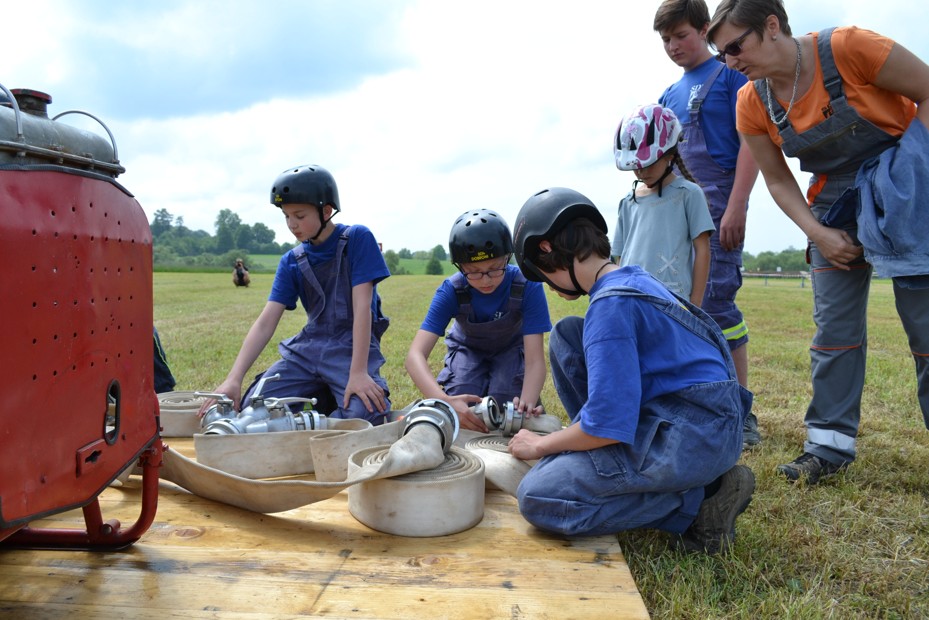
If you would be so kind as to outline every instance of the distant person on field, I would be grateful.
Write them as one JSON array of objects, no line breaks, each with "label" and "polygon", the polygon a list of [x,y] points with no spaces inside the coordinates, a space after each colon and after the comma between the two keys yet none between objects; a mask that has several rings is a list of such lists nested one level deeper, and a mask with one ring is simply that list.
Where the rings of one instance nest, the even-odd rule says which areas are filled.
[{"label": "distant person on field", "polygon": [[249,272],[242,259],[238,258],[235,262],[233,273],[233,282],[236,287],[247,287],[250,283],[250,277]]},{"label": "distant person on field", "polygon": [[[300,333],[278,345],[282,358],[256,378],[280,373],[281,379],[266,382],[261,395],[272,397],[324,397],[329,391],[339,407],[328,415],[339,418],[364,418],[375,424],[381,424],[390,405],[387,383],[379,373],[385,361],[380,350],[380,337],[387,328],[388,320],[381,312],[375,285],[390,274],[371,230],[362,225],[335,224],[331,219],[341,211],[336,183],[331,174],[321,166],[307,165],[287,169],[277,177],[271,190],[271,203],[281,209],[288,227],[300,243],[281,257],[267,303],[247,334],[232,368],[224,381],[215,391],[232,397],[239,409],[243,378],[272,337],[285,310],[295,310],[298,299],[306,312],[307,323]],[[255,386],[254,382],[243,398],[247,403]],[[213,402],[207,401],[200,409],[201,416]]]},{"label": "distant person on field", "polygon": [[614,152],[616,165],[620,170],[633,171],[636,177],[631,192],[620,201],[617,223],[612,249],[621,266],[639,265],[663,283],[673,292],[699,305],[703,300],[710,260],[710,235],[714,228],[703,192],[692,180],[678,178],[673,170],[675,162],[684,175],[689,176],[680,161],[677,146],[682,127],[673,112],[656,104],[637,107],[624,117],[614,137]]},{"label": "distant person on field", "polygon": [[[758,174],[758,168],[750,151],[740,138],[735,126],[737,92],[747,81],[744,75],[720,62],[709,52],[706,36],[710,21],[709,10],[704,0],[663,0],[655,15],[653,28],[661,37],[666,53],[672,61],[684,70],[683,76],[665,90],[659,99],[661,105],[671,109],[682,123],[683,131],[678,147],[678,153],[695,181],[704,190],[714,225],[710,240],[710,267],[703,300],[699,305],[717,322],[728,342],[741,386],[748,387],[748,330],[744,317],[735,300],[742,283],[741,269],[748,200]],[[746,419],[743,442],[746,449],[761,441],[756,414],[750,412]]]},{"label": "distant person on field", "polygon": [[[464,212],[453,224],[449,240],[450,257],[459,272],[443,281],[435,293],[427,314],[410,347],[405,364],[406,369],[425,398],[440,398],[453,406],[459,417],[462,428],[487,432],[486,424],[468,408],[488,394],[502,404],[512,401],[518,411],[535,415],[542,414],[540,396],[546,375],[543,339],[551,325],[545,293],[539,283],[526,281],[518,268],[508,263],[514,247],[511,232],[503,218],[491,210],[477,209]],[[443,370],[435,378],[427,361],[439,337],[444,334],[447,348]],[[453,325],[446,335],[445,330],[452,319]]]},{"label": "distant person on field", "polygon": [[736,464],[741,454],[744,417],[750,408],[751,394],[739,385],[727,343],[716,323],[697,306],[674,294],[639,266],[619,267],[612,263],[606,223],[596,206],[577,191],[555,187],[535,194],[524,204],[514,225],[516,262],[528,280],[547,282],[565,300],[590,295],[585,317],[569,316],[556,323],[548,342],[554,385],[572,423],[566,428],[544,436],[522,429],[509,442],[509,452],[522,460],[540,459],[521,480],[517,491],[520,513],[536,527],[566,535],[599,535],[640,528],[658,529],[677,535],[676,542],[686,550],[714,553],[728,548],[735,538],[735,521],[752,500],[755,481],[750,468]]}]

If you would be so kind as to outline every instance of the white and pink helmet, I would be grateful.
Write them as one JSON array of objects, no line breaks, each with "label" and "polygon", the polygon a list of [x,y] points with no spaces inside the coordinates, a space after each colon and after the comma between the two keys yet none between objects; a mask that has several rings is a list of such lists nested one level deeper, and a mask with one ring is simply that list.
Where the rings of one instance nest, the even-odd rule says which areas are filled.
[{"label": "white and pink helmet", "polygon": [[656,104],[648,104],[637,108],[624,117],[614,137],[614,153],[617,169],[628,171],[648,167],[675,148],[682,132],[682,126],[673,111]]}]

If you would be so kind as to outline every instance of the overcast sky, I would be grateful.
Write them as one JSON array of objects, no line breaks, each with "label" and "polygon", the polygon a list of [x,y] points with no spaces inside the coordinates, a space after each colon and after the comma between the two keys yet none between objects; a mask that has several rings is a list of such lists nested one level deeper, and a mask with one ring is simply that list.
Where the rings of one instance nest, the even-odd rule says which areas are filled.
[{"label": "overcast sky", "polygon": [[[9,88],[33,88],[53,95],[50,116],[78,108],[101,118],[114,133],[122,165],[128,170],[118,180],[137,197],[149,220],[158,208],[182,217],[186,226],[211,232],[220,209],[235,210],[245,223],[263,222],[277,231],[278,242],[293,242],[279,210],[269,204],[269,189],[279,171],[302,163],[328,167],[338,182],[343,211],[336,221],[367,224],[386,249],[426,249],[446,244],[451,223],[464,210],[483,207],[498,211],[511,225],[525,199],[547,186],[566,186],[584,193],[602,210],[612,231],[618,200],[629,191],[634,177],[615,168],[610,144],[620,117],[637,104],[654,101],[681,72],[666,56],[651,26],[658,1],[473,1],[361,0],[251,2],[37,0],[5,4],[0,83]],[[912,0],[785,0],[795,35],[834,25],[858,25],[892,37],[924,59],[929,59],[928,19]],[[749,209],[746,250],[753,253],[805,247],[804,235],[776,208],[759,177]],[[59,120],[92,129],[86,118],[72,115]]]}]

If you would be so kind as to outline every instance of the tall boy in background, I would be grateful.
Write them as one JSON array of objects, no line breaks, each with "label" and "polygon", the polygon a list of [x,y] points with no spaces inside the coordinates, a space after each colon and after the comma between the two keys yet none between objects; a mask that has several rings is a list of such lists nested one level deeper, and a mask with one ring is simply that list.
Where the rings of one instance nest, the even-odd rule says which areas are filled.
[{"label": "tall boy in background", "polygon": [[[735,126],[736,94],[747,79],[738,72],[728,68],[711,54],[707,46],[706,35],[711,18],[705,0],[663,0],[656,13],[653,26],[660,35],[668,57],[684,70],[683,78],[666,89],[659,100],[660,104],[673,110],[683,125],[683,136],[678,148],[685,165],[704,191],[716,229],[711,238],[711,263],[702,308],[717,322],[728,342],[740,384],[747,388],[748,364],[748,328],[734,299],[742,283],[741,266],[748,198],[758,174],[758,167],[747,148],[741,142]],[[744,426],[744,447],[748,448],[760,442],[757,417],[749,412]]]}]

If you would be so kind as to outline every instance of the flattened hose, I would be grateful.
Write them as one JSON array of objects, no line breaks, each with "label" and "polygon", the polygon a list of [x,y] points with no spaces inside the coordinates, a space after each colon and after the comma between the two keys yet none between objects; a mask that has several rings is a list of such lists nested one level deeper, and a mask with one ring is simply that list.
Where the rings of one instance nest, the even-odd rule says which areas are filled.
[{"label": "flattened hose", "polygon": [[[431,424],[409,424],[403,420],[376,427],[337,431],[296,431],[249,435],[209,436],[195,434],[196,462],[169,448],[164,451],[161,477],[203,497],[260,513],[280,512],[321,501],[348,489],[349,511],[361,523],[388,534],[416,537],[449,535],[475,526],[483,517],[485,482],[512,495],[531,465],[507,454],[505,437],[460,431],[453,446],[443,446],[447,438]],[[263,480],[258,478],[316,472],[316,480]]]}]

